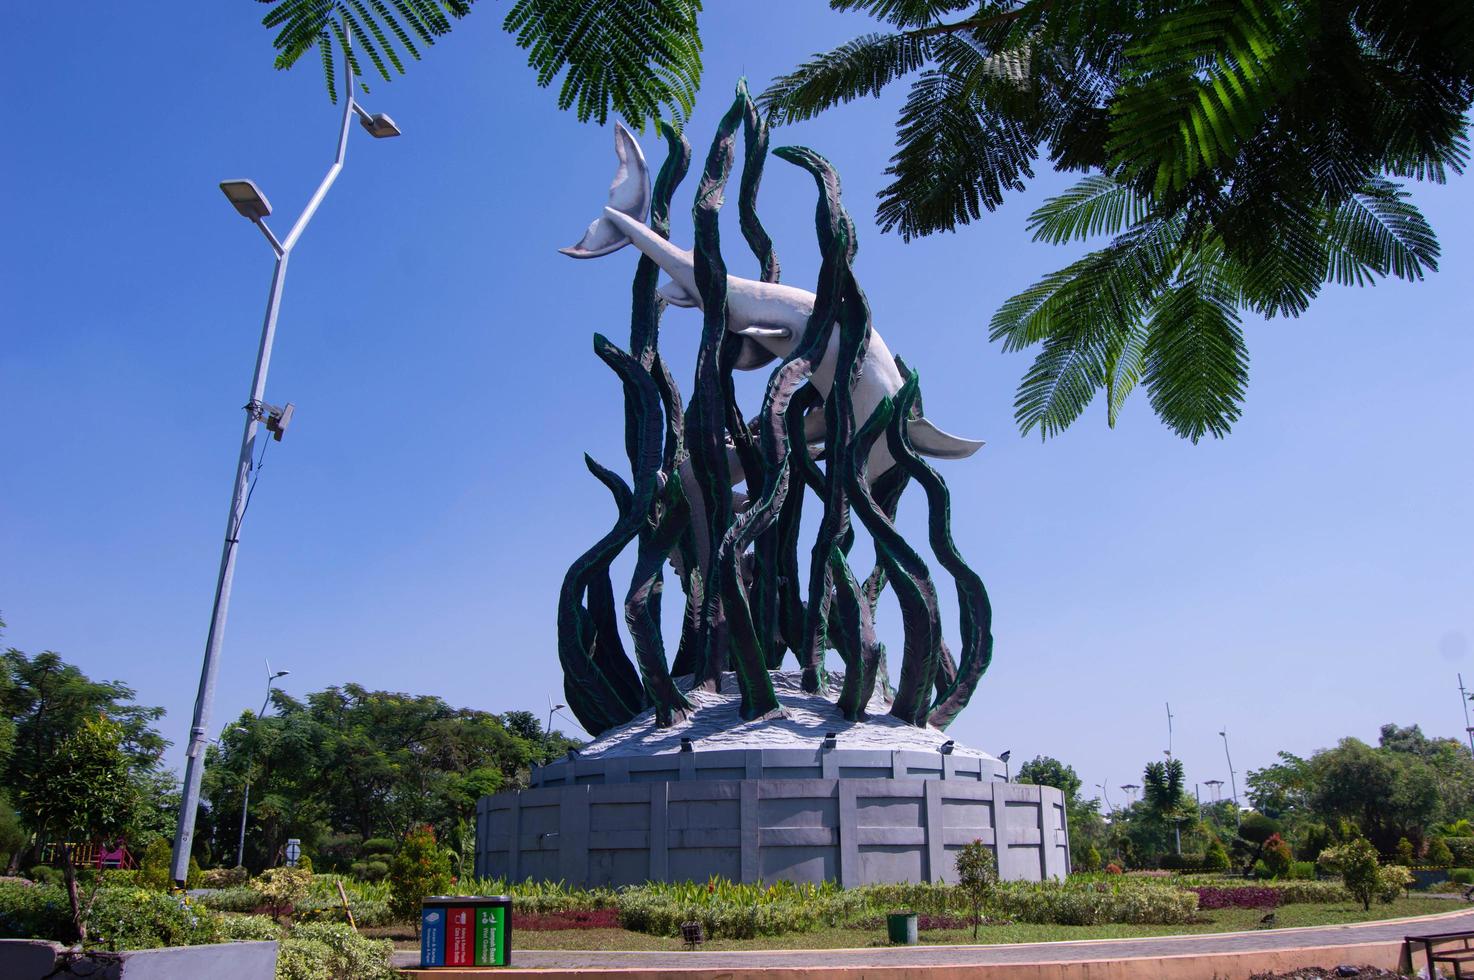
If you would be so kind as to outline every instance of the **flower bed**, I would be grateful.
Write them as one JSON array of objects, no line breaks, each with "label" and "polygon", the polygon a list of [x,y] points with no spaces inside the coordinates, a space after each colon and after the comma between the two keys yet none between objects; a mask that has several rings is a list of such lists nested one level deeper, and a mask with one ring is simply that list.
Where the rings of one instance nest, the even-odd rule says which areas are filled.
[{"label": "flower bed", "polygon": [[1240,886],[1234,887],[1196,886],[1188,889],[1198,895],[1198,906],[1200,910],[1212,910],[1228,908],[1273,909],[1283,904],[1283,890],[1269,887]]}]

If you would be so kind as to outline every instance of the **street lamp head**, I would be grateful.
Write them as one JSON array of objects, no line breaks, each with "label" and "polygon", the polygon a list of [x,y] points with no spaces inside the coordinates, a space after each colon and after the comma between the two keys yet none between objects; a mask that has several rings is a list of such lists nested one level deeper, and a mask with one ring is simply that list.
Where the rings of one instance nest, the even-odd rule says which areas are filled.
[{"label": "street lamp head", "polygon": [[554,705],[551,710],[556,711],[566,709],[567,705],[559,703],[561,704]]},{"label": "street lamp head", "polygon": [[275,672],[271,675],[271,679],[274,680],[289,675],[292,671],[284,669]]},{"label": "street lamp head", "polygon": [[272,210],[268,200],[256,185],[250,180],[239,179],[222,181],[219,186],[235,208],[241,215],[255,222],[259,222],[271,214]]},{"label": "street lamp head", "polygon": [[1011,750],[1006,750],[998,756],[999,760],[1008,763],[1011,758]]},{"label": "street lamp head", "polygon": [[360,123],[367,132],[376,139],[389,138],[400,136],[401,132],[392,119],[387,114],[379,113],[369,115],[360,113]]}]

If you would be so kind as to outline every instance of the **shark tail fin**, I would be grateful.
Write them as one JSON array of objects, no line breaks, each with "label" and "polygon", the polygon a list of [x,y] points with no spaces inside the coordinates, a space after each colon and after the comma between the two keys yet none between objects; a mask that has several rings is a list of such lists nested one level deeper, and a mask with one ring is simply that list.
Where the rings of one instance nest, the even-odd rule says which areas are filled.
[{"label": "shark tail fin", "polygon": [[961,459],[969,457],[985,444],[981,441],[968,439],[950,434],[940,429],[927,419],[923,417],[909,420],[906,424],[906,433],[913,447],[921,454],[940,459]]},{"label": "shark tail fin", "polygon": [[[618,165],[609,190],[607,207],[643,223],[648,215],[651,197],[649,174],[642,150],[632,134],[621,123],[616,123],[614,145]],[[580,241],[572,246],[560,249],[561,253],[574,258],[587,259],[609,254],[630,243],[630,238],[604,215],[591,223]]]}]

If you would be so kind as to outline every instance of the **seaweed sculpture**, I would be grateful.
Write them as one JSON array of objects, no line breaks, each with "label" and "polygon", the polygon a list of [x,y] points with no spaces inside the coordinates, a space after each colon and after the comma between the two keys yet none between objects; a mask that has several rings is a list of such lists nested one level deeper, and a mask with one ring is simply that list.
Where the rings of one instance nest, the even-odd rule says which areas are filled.
[{"label": "seaweed sculpture", "polygon": [[[743,82],[705,157],[693,208],[696,241],[688,253],[669,242],[669,205],[692,160],[685,136],[661,122],[669,153],[651,185],[640,146],[624,127],[616,127],[617,172],[604,213],[565,254],[578,258],[602,257],[632,242],[642,254],[634,276],[629,348],[595,334],[594,351],[622,380],[625,400],[625,439],[631,482],[586,456],[587,467],[611,492],[619,515],[611,529],[569,566],[558,604],[558,648],[568,706],[594,736],[653,708],[657,726],[678,724],[692,709],[676,677],[716,690],[725,672],[735,673],[744,720],[774,717],[782,712],[769,674],[793,652],[807,693],[828,692],[825,652],[834,648],[845,666],[837,706],[847,720],[861,721],[877,683],[888,687],[884,650],[873,627],[877,602],[887,585],[894,587],[902,613],[905,646],[890,713],[911,725],[946,728],[969,699],[992,658],[991,609],[985,587],[952,543],[947,484],[923,456],[964,459],[982,444],[943,433],[923,416],[918,376],[892,355],[877,332],[853,269],[857,245],[854,224],[842,204],[838,176],[827,160],[805,147],[780,147],[771,154],[809,172],[819,187],[816,221],[822,263],[814,293],[781,284],[779,262],[755,208],[770,137]],[[961,648],[955,662],[944,640],[936,585],[925,561],[893,524],[903,494],[912,480],[923,488],[929,513],[929,545],[957,589]],[[686,405],[658,345],[661,314],[667,305],[698,307],[704,316],[690,403]],[[738,200],[740,228],[762,271],[758,281],[727,275],[717,221],[731,174],[739,129],[744,148]],[[665,562],[670,561],[686,598],[681,634],[672,663],[660,624]],[[633,542],[637,558],[622,613],[634,647],[633,664],[621,639],[609,566]],[[732,373],[773,362],[761,410],[749,421],[736,399]],[[806,489],[824,508],[809,560],[806,595],[800,588],[799,538]],[[875,566],[862,581],[851,568],[854,517],[875,542]],[[656,288],[662,270],[672,281]]]}]

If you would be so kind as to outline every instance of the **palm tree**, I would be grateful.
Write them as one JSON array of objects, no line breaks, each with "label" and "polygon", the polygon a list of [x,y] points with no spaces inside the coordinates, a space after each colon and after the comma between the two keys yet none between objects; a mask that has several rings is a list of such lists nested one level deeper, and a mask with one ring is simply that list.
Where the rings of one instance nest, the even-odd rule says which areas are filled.
[{"label": "palm tree", "polygon": [[1184,798],[1185,776],[1184,766],[1179,759],[1170,758],[1165,762],[1152,762],[1147,764],[1144,771],[1144,802],[1149,813],[1157,820],[1172,823],[1175,837],[1175,848],[1177,855],[1181,855],[1180,821],[1184,818]]}]

